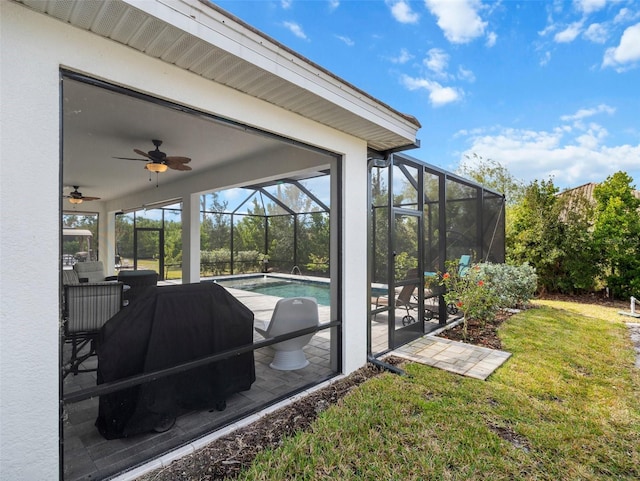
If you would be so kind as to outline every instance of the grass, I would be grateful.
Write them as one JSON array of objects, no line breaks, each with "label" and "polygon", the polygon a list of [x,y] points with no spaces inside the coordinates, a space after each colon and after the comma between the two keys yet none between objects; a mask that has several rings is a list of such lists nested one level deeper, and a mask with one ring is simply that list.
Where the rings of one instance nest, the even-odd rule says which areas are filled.
[{"label": "grass", "polygon": [[[139,259],[138,262],[138,266],[137,266],[139,270],[153,270],[159,273],[159,261],[156,259]],[[181,279],[182,271],[177,267],[165,269],[165,279],[170,280]],[[128,266],[133,266],[133,260],[127,259],[126,261]]]},{"label": "grass", "polygon": [[384,374],[366,382],[333,407],[321,414],[311,429],[286,440],[279,449],[264,451],[240,478],[246,480],[323,479],[366,480],[633,480],[640,479],[640,372],[634,366],[634,353],[626,327],[615,309],[548,301],[536,308],[515,315],[500,328],[504,349],[513,353],[513,357],[485,382],[466,378],[417,364],[406,364],[407,376]]}]

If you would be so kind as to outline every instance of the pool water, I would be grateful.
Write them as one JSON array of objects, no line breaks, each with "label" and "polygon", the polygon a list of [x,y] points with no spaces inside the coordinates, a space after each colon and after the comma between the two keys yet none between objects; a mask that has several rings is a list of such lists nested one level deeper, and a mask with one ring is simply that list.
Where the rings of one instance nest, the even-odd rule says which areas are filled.
[{"label": "pool water", "polygon": [[[249,277],[217,280],[216,282],[222,286],[232,288],[268,295],[285,298],[290,297],[314,297],[319,305],[330,306],[330,286],[329,282],[312,281],[313,280],[283,279],[264,276],[262,277]],[[387,294],[387,290],[379,288],[372,288],[372,296],[382,296]]]},{"label": "pool water", "polygon": [[312,297],[316,298],[318,305],[330,306],[330,287],[329,283],[310,281],[277,279],[266,277],[258,278],[254,277],[252,278],[243,278],[224,280],[218,280],[217,283],[222,286],[285,298],[286,297]]}]

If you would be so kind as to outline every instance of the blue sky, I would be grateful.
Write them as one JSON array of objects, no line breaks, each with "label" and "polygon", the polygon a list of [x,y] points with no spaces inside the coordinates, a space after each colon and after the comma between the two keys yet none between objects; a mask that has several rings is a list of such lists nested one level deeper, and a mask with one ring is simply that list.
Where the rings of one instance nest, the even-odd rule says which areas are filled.
[{"label": "blue sky", "polygon": [[619,0],[522,1],[436,0],[239,0],[214,3],[340,77],[400,111],[414,116],[423,124],[418,134],[422,147],[408,152],[411,156],[452,171],[471,153],[498,161],[522,182],[553,178],[555,185],[564,189],[590,182],[599,182],[617,171],[626,171],[640,188],[640,1]]}]

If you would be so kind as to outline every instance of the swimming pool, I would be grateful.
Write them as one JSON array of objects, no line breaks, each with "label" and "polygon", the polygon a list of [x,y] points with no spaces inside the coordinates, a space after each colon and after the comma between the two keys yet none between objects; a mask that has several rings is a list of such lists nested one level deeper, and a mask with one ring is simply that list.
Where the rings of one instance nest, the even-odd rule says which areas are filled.
[{"label": "swimming pool", "polygon": [[[232,288],[285,298],[288,297],[314,297],[319,305],[330,306],[330,286],[329,281],[325,282],[306,279],[289,279],[265,276],[249,276],[225,279],[221,279],[214,281],[222,286]],[[379,296],[387,295],[387,290],[382,288],[372,288],[372,296]]]},{"label": "swimming pool", "polygon": [[280,297],[301,297],[303,296],[316,298],[319,305],[330,306],[330,286],[328,282],[323,282],[307,280],[287,279],[263,276],[261,277],[248,277],[232,279],[223,279],[215,281],[221,286],[255,292],[262,294]]}]

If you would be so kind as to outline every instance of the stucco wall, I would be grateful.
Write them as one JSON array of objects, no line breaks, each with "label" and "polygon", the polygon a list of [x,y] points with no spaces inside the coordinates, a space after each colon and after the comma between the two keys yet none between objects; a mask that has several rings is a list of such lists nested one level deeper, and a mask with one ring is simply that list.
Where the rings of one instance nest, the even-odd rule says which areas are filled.
[{"label": "stucco wall", "polygon": [[280,133],[343,155],[344,203],[345,215],[342,220],[344,289],[344,372],[351,372],[366,362],[366,256],[362,248],[366,243],[366,146],[364,142],[158,61],[111,41],[105,40],[10,2],[0,1],[1,68],[0,99],[0,241],[0,293],[2,297],[0,322],[0,479],[56,479],[59,467],[58,448],[59,351],[58,346],[59,301],[60,131],[59,66],[61,66],[230,118]]},{"label": "stucco wall", "polygon": [[59,118],[58,67],[41,36],[42,22],[24,9],[8,2],[0,2],[0,50],[1,56],[0,113],[0,273],[0,310],[0,480],[26,479],[33,480],[56,479],[58,469],[58,360],[59,204]]}]

